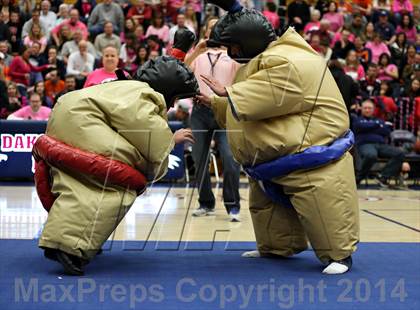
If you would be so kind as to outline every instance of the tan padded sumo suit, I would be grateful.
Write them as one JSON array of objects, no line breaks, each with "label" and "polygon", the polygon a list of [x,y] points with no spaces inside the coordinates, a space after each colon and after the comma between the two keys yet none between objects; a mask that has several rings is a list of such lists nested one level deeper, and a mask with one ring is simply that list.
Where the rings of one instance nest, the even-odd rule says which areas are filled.
[{"label": "tan padded sumo suit", "polygon": [[[46,133],[49,136],[74,147],[120,161],[134,167],[146,175],[149,181],[160,179],[166,173],[168,156],[173,147],[173,135],[167,123],[165,98],[155,91],[146,83],[135,81],[114,81],[66,94],[60,98],[51,115]],[[38,246],[60,250],[87,260],[92,258],[111,234],[137,198],[137,191],[119,186],[109,185],[99,182],[87,175],[73,172],[67,172],[51,167],[52,183],[52,193],[57,197],[51,209]]]},{"label": "tan padded sumo suit", "polygon": [[[269,45],[263,53],[254,58],[239,69],[233,85],[226,88],[229,97],[213,97],[211,104],[220,125],[227,129],[228,140],[235,158],[242,166],[251,166],[271,161],[284,156],[301,152],[310,147],[329,145],[348,131],[349,120],[346,108],[339,90],[323,58],[317,54],[293,28],[289,28],[283,35]],[[289,256],[307,249],[307,237],[318,258],[325,263],[346,258],[354,252],[359,239],[359,218],[358,203],[352,157],[348,151],[341,158],[317,168],[295,171],[285,176],[272,179],[271,181],[282,186],[285,194],[290,198],[293,208],[287,208],[272,201],[264,192],[257,181],[250,178],[249,204],[259,252],[263,255],[270,254]]]}]

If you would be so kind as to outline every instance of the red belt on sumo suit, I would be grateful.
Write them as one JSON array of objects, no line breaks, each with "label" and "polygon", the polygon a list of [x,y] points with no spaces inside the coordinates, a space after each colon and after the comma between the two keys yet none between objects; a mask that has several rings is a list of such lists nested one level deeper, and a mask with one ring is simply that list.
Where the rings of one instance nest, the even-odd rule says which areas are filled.
[{"label": "red belt on sumo suit", "polygon": [[130,166],[122,162],[115,160],[90,152],[84,151],[68,145],[44,134],[36,140],[32,152],[35,159],[35,173],[34,177],[37,193],[44,208],[48,213],[56,198],[51,191],[50,166],[69,171],[74,171],[91,176],[101,182],[108,184],[121,186],[126,188],[135,189],[139,196],[146,188],[147,181],[145,176],[137,170]]}]

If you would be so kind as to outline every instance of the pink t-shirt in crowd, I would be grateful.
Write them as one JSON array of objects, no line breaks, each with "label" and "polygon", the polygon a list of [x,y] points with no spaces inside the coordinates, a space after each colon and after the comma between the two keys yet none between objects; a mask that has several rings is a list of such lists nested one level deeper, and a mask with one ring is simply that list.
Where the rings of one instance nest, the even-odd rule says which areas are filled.
[{"label": "pink t-shirt in crowd", "polygon": [[365,71],[362,65],[359,65],[357,69],[357,71],[355,68],[347,66],[344,67],[344,70],[346,74],[353,78],[354,81],[358,81],[365,77]]},{"label": "pink t-shirt in crowd", "polygon": [[380,68],[378,71],[378,76],[377,78],[382,81],[390,81],[394,80],[394,78],[388,75],[387,75],[385,71],[398,71],[398,70],[397,66],[393,64],[389,64],[386,68],[387,69]]},{"label": "pink t-shirt in crowd", "polygon": [[339,13],[327,13],[323,15],[323,19],[330,21],[330,30],[334,32],[337,32],[344,24],[344,19],[343,14]]},{"label": "pink t-shirt in crowd", "polygon": [[[95,70],[88,75],[84,85],[84,88],[112,81],[117,79],[117,77],[115,73],[110,73],[106,72],[104,68],[100,68]],[[125,72],[123,72],[127,75],[129,73]]]},{"label": "pink t-shirt in crowd", "polygon": [[278,29],[280,26],[280,18],[278,14],[274,12],[271,12],[267,10],[265,10],[264,9],[263,14],[272,25],[274,29]]},{"label": "pink t-shirt in crowd", "polygon": [[410,0],[404,0],[402,3],[398,0],[394,0],[392,6],[392,11],[395,13],[400,13],[403,11],[405,11],[411,13],[413,12],[413,5]]},{"label": "pink t-shirt in crowd", "polygon": [[169,27],[166,25],[160,28],[156,28],[152,25],[148,27],[147,30],[145,37],[149,37],[151,35],[157,35],[164,43],[169,42]]},{"label": "pink t-shirt in crowd", "polygon": [[415,27],[410,28],[412,29],[407,30],[403,29],[399,24],[396,29],[396,34],[401,33],[405,33],[408,41],[412,42],[410,43],[415,43],[416,41],[417,32]]},{"label": "pink t-shirt in crowd", "polygon": [[367,43],[365,47],[371,50],[372,54],[372,62],[376,64],[378,63],[380,55],[383,53],[385,53],[389,55],[391,55],[389,50],[386,44],[384,43],[376,44],[370,41],[370,42]]},{"label": "pink t-shirt in crowd", "polygon": [[[226,50],[221,50],[211,49],[206,52],[198,56],[191,64],[191,68],[195,75],[199,85],[200,91],[204,94],[208,96],[214,95],[213,91],[204,83],[200,77],[200,75],[206,75],[215,77],[222,85],[228,86],[232,85],[236,73],[240,66],[240,64],[236,62],[228,56]],[[213,73],[212,70],[212,63],[213,65]]]},{"label": "pink t-shirt in crowd", "polygon": [[320,27],[320,23],[319,21],[317,22],[311,22],[307,23],[304,29],[304,33],[307,34],[308,32],[317,31],[318,31]]},{"label": "pink t-shirt in crowd", "polygon": [[16,111],[9,116],[10,119],[16,118],[20,119],[31,120],[48,120],[51,110],[50,108],[43,106],[41,106],[37,112],[34,112],[31,107],[32,106],[26,106]]}]

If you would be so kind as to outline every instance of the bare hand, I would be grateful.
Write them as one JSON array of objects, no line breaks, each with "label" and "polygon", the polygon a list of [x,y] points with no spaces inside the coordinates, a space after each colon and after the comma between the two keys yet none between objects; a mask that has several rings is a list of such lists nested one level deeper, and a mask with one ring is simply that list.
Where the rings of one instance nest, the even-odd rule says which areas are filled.
[{"label": "bare hand", "polygon": [[191,129],[183,129],[185,128],[177,130],[174,134],[174,140],[176,144],[186,142],[195,143],[195,140],[193,136],[192,131]]},{"label": "bare hand", "polygon": [[200,75],[201,78],[204,83],[217,95],[221,97],[227,97],[228,95],[227,91],[226,91],[225,87],[216,80],[209,76],[204,75]]},{"label": "bare hand", "polygon": [[211,98],[208,96],[200,92],[200,94],[195,96],[194,99],[194,103],[196,103],[204,105],[210,107],[211,105]]}]

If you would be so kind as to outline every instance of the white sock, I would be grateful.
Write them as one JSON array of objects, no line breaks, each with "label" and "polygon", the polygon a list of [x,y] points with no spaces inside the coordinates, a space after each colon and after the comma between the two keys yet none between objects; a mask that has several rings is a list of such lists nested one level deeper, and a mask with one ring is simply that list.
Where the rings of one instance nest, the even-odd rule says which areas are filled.
[{"label": "white sock", "polygon": [[340,263],[334,262],[330,263],[323,271],[324,274],[342,274],[348,271],[349,270],[348,266],[345,265]]},{"label": "white sock", "polygon": [[258,250],[252,250],[254,251],[250,251],[244,252],[241,256],[241,257],[250,258],[257,258],[261,257],[261,256]]}]

